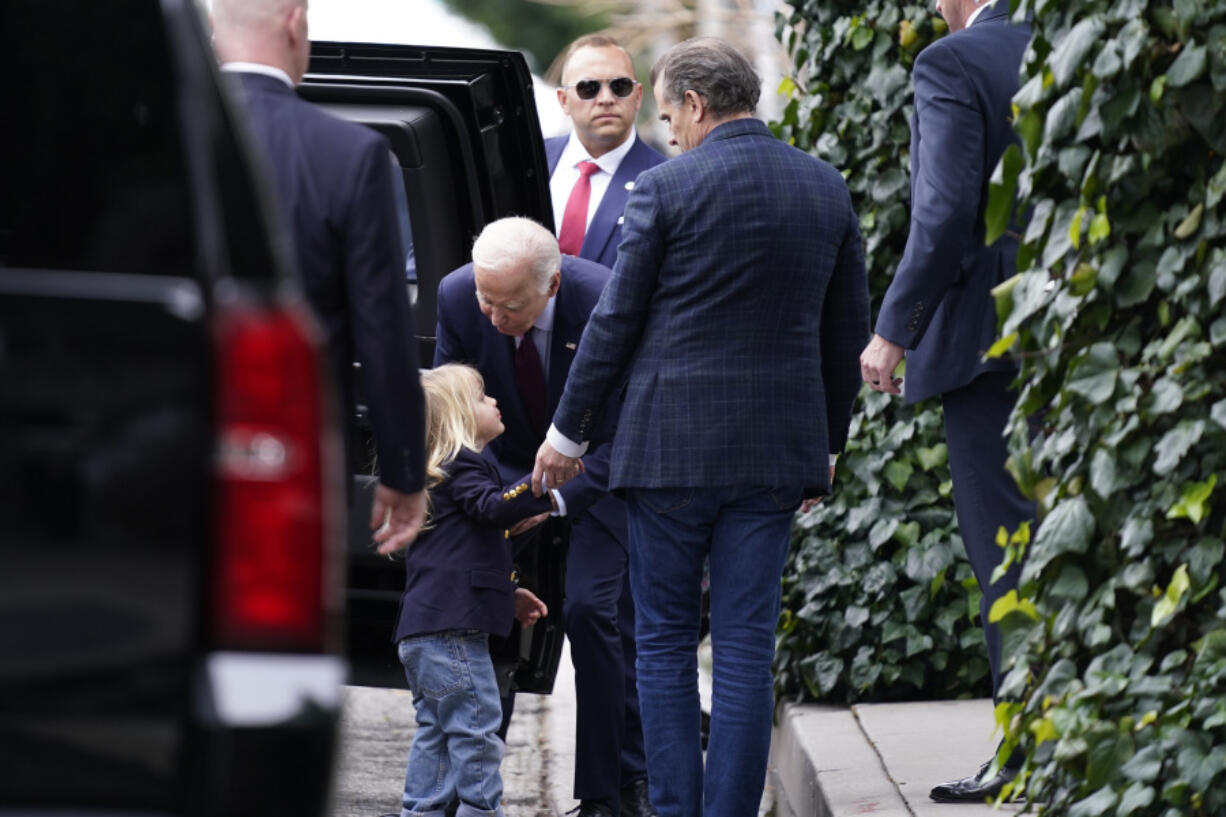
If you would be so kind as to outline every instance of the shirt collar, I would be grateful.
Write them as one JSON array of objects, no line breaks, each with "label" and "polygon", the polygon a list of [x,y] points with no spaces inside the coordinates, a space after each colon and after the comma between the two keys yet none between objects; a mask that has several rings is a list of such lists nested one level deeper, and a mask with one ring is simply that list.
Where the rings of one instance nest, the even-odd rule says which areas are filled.
[{"label": "shirt collar", "polygon": [[636,129],[632,127],[626,140],[616,148],[605,153],[598,158],[592,159],[587,150],[579,140],[576,134],[572,131],[559,159],[558,167],[574,168],[580,161],[592,161],[599,167],[601,171],[611,176],[615,174],[621,163],[632,147],[637,136]]},{"label": "shirt collar", "polygon": [[556,305],[556,294],[550,297],[541,313],[534,322],[533,328],[545,332],[552,332],[554,324]]},{"label": "shirt collar", "polygon": [[978,19],[982,12],[994,5],[995,0],[989,0],[989,1],[978,7],[974,10],[968,18],[965,27],[968,28]]},{"label": "shirt collar", "polygon": [[294,85],[289,75],[283,70],[274,66],[258,63],[234,61],[225,63],[220,66],[222,71],[261,74],[279,79],[292,89]]}]

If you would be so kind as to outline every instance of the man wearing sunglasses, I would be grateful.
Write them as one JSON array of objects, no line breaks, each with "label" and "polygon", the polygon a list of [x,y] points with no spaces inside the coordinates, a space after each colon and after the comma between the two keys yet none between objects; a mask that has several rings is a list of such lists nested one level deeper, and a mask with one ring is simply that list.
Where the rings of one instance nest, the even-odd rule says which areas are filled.
[{"label": "man wearing sunglasses", "polygon": [[[624,504],[601,504],[619,514],[614,535],[592,535],[577,527],[570,538],[564,616],[576,681],[576,736],[574,796],[580,800],[579,817],[655,817],[648,797],[647,776],[635,674],[634,611],[628,580]],[[554,215],[561,252],[612,267],[616,260],[624,205],[639,173],[665,159],[636,136],[633,122],[642,102],[642,87],[636,80],[630,55],[612,38],[592,34],[575,41],[567,50],[557,99],[574,124],[571,135],[546,140]]]},{"label": "man wearing sunglasses", "polygon": [[577,40],[569,47],[562,68],[562,84],[557,91],[559,103],[574,125],[571,135],[546,140],[546,153],[551,175],[551,196],[561,252],[586,258],[612,268],[616,260],[624,205],[639,173],[662,162],[666,158],[642,141],[635,132],[634,121],[642,102],[643,88],[636,79],[631,57],[614,39],[601,35],[588,35]]}]

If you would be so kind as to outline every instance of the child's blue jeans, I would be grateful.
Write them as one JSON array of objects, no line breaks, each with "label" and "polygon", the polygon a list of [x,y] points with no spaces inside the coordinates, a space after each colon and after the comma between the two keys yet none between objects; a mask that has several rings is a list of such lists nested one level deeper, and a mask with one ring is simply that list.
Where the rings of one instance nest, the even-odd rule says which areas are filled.
[{"label": "child's blue jeans", "polygon": [[409,637],[399,641],[398,650],[413,697],[418,727],[409,753],[401,817],[442,817],[445,806],[457,798],[460,804],[456,817],[503,816],[501,801],[503,790],[499,767],[505,745],[497,735],[502,715],[497,682],[489,652],[487,633],[470,630],[456,630]]}]

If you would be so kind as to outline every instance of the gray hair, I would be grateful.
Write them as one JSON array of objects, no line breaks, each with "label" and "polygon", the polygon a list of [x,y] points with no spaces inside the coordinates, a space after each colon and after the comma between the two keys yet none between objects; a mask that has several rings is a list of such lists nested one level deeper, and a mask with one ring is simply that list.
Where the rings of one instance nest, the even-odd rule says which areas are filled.
[{"label": "gray hair", "polygon": [[556,237],[539,223],[525,217],[506,217],[490,223],[482,231],[473,244],[472,257],[474,266],[488,272],[501,273],[527,263],[532,271],[541,293],[548,292],[553,274],[561,269],[561,256]]},{"label": "gray hair", "polygon": [[687,40],[672,47],[659,58],[652,67],[650,78],[653,85],[661,88],[665,100],[671,104],[679,104],[687,90],[693,90],[705,99],[710,112],[717,118],[755,111],[760,94],[761,80],[748,60],[736,49],[724,40],[713,37],[700,37]]}]

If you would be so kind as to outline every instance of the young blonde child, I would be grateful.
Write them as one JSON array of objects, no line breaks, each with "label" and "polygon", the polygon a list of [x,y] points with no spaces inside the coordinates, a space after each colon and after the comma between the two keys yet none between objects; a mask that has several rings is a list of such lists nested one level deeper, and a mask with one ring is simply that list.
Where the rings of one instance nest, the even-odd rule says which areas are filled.
[{"label": "young blonde child", "polygon": [[545,605],[526,589],[516,587],[507,528],[526,518],[550,512],[555,507],[549,494],[536,499],[527,487],[531,474],[511,486],[502,486],[496,467],[479,452],[504,430],[495,399],[485,394],[482,376],[472,367],[449,363],[422,374],[427,413],[427,483],[430,507],[426,529],[406,551],[406,581],[395,637],[413,698],[418,726],[408,757],[401,817],[441,817],[448,802],[459,801],[457,817],[502,816],[500,762],[505,747],[497,735],[502,717],[498,686],[488,647],[489,635],[507,636],[514,616],[526,627],[548,613]]}]

